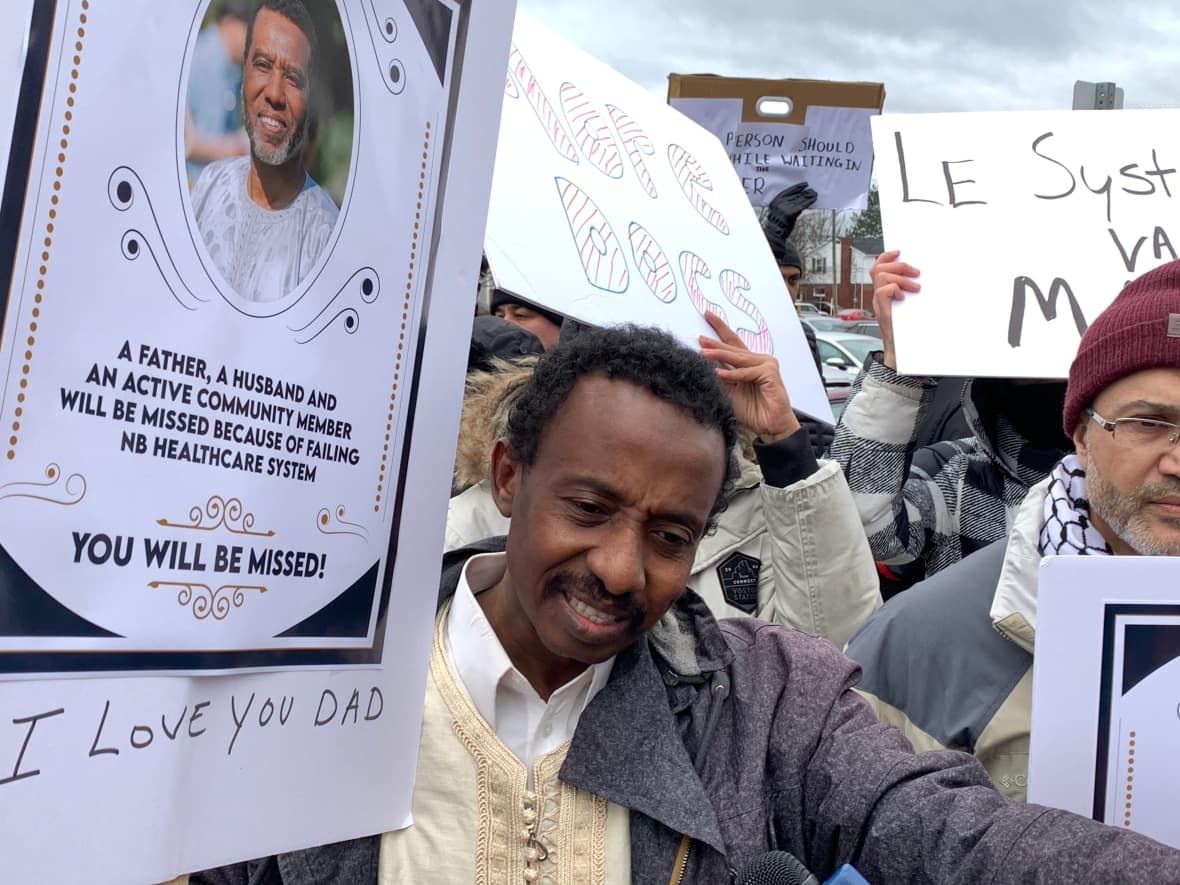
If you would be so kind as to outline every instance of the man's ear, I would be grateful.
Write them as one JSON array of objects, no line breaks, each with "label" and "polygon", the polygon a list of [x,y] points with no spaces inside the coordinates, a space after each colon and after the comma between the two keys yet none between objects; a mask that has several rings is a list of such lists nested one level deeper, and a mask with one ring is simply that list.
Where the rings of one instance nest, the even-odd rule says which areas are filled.
[{"label": "man's ear", "polygon": [[498,509],[504,517],[511,518],[513,501],[518,489],[524,467],[514,457],[506,440],[502,438],[495,441],[490,458],[492,495]]},{"label": "man's ear", "polygon": [[1087,468],[1088,462],[1088,448],[1086,444],[1086,437],[1089,421],[1089,417],[1083,413],[1082,419],[1075,428],[1072,438],[1074,443],[1076,454],[1083,470]]}]

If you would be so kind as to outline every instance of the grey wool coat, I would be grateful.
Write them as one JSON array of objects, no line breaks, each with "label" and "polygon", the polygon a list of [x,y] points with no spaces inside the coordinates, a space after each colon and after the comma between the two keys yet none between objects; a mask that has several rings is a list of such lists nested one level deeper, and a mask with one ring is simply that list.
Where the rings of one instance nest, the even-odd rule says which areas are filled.
[{"label": "grey wool coat", "polygon": [[[977,760],[954,750],[916,754],[897,730],[879,722],[854,690],[858,667],[825,640],[751,618],[716,621],[697,595],[688,590],[656,628],[618,656],[608,683],[582,714],[560,775],[563,780],[629,808],[633,882],[667,884],[683,834],[692,839],[684,882],[727,883],[754,856],[773,849],[791,851],[822,880],[847,862],[872,883],[1040,883],[1180,881],[1180,853],[1134,833],[1116,830],[1064,812],[1007,800],[994,789]],[[377,881],[378,835],[239,864],[195,875],[193,885],[368,885]],[[503,538],[450,553],[444,565],[442,598],[454,592],[462,563],[473,553],[503,548]]]}]

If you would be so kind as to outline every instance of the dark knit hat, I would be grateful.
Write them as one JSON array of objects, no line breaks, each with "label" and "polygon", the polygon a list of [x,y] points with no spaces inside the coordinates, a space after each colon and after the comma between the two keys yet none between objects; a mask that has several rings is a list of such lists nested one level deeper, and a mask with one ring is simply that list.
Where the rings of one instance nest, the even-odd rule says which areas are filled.
[{"label": "dark knit hat", "polygon": [[516,361],[526,356],[543,354],[544,349],[539,339],[525,328],[495,316],[486,315],[474,317],[467,366],[468,370],[490,370],[494,358]]},{"label": "dark knit hat", "polygon": [[539,306],[506,290],[496,287],[492,292],[490,303],[490,312],[494,314],[499,306],[510,304],[520,305],[534,311],[547,319],[555,325],[561,326],[563,321],[562,315]]},{"label": "dark knit hat", "polygon": [[1119,379],[1141,370],[1162,367],[1180,368],[1180,261],[1174,261],[1153,270],[1130,282],[1085,331],[1070,370],[1063,414],[1063,428],[1070,437],[1078,425],[1082,412],[1102,390]]},{"label": "dark knit hat", "polygon": [[775,255],[777,264],[781,267],[795,267],[802,270],[803,265],[798,250],[790,240],[784,240],[779,245]]}]

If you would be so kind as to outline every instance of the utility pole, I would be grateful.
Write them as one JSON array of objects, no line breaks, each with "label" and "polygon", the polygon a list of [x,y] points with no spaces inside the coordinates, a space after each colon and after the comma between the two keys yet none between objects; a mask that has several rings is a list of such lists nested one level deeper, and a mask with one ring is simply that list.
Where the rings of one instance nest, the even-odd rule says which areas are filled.
[{"label": "utility pole", "polygon": [[837,240],[837,210],[833,209],[831,212],[831,229],[832,277],[832,293],[831,298],[832,312],[831,316],[836,316],[839,310],[838,297]]}]

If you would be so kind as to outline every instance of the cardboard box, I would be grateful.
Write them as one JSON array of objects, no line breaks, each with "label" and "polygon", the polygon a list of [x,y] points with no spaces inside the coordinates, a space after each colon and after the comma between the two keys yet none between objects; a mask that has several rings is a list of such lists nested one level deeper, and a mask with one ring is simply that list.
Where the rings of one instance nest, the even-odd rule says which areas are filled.
[{"label": "cardboard box", "polygon": [[820,195],[815,209],[863,209],[867,202],[873,157],[869,118],[881,112],[886,92],[881,83],[806,80],[734,78],[707,74],[669,74],[668,103],[714,134],[723,143],[753,205],[765,206],[780,190],[805,180]]}]

